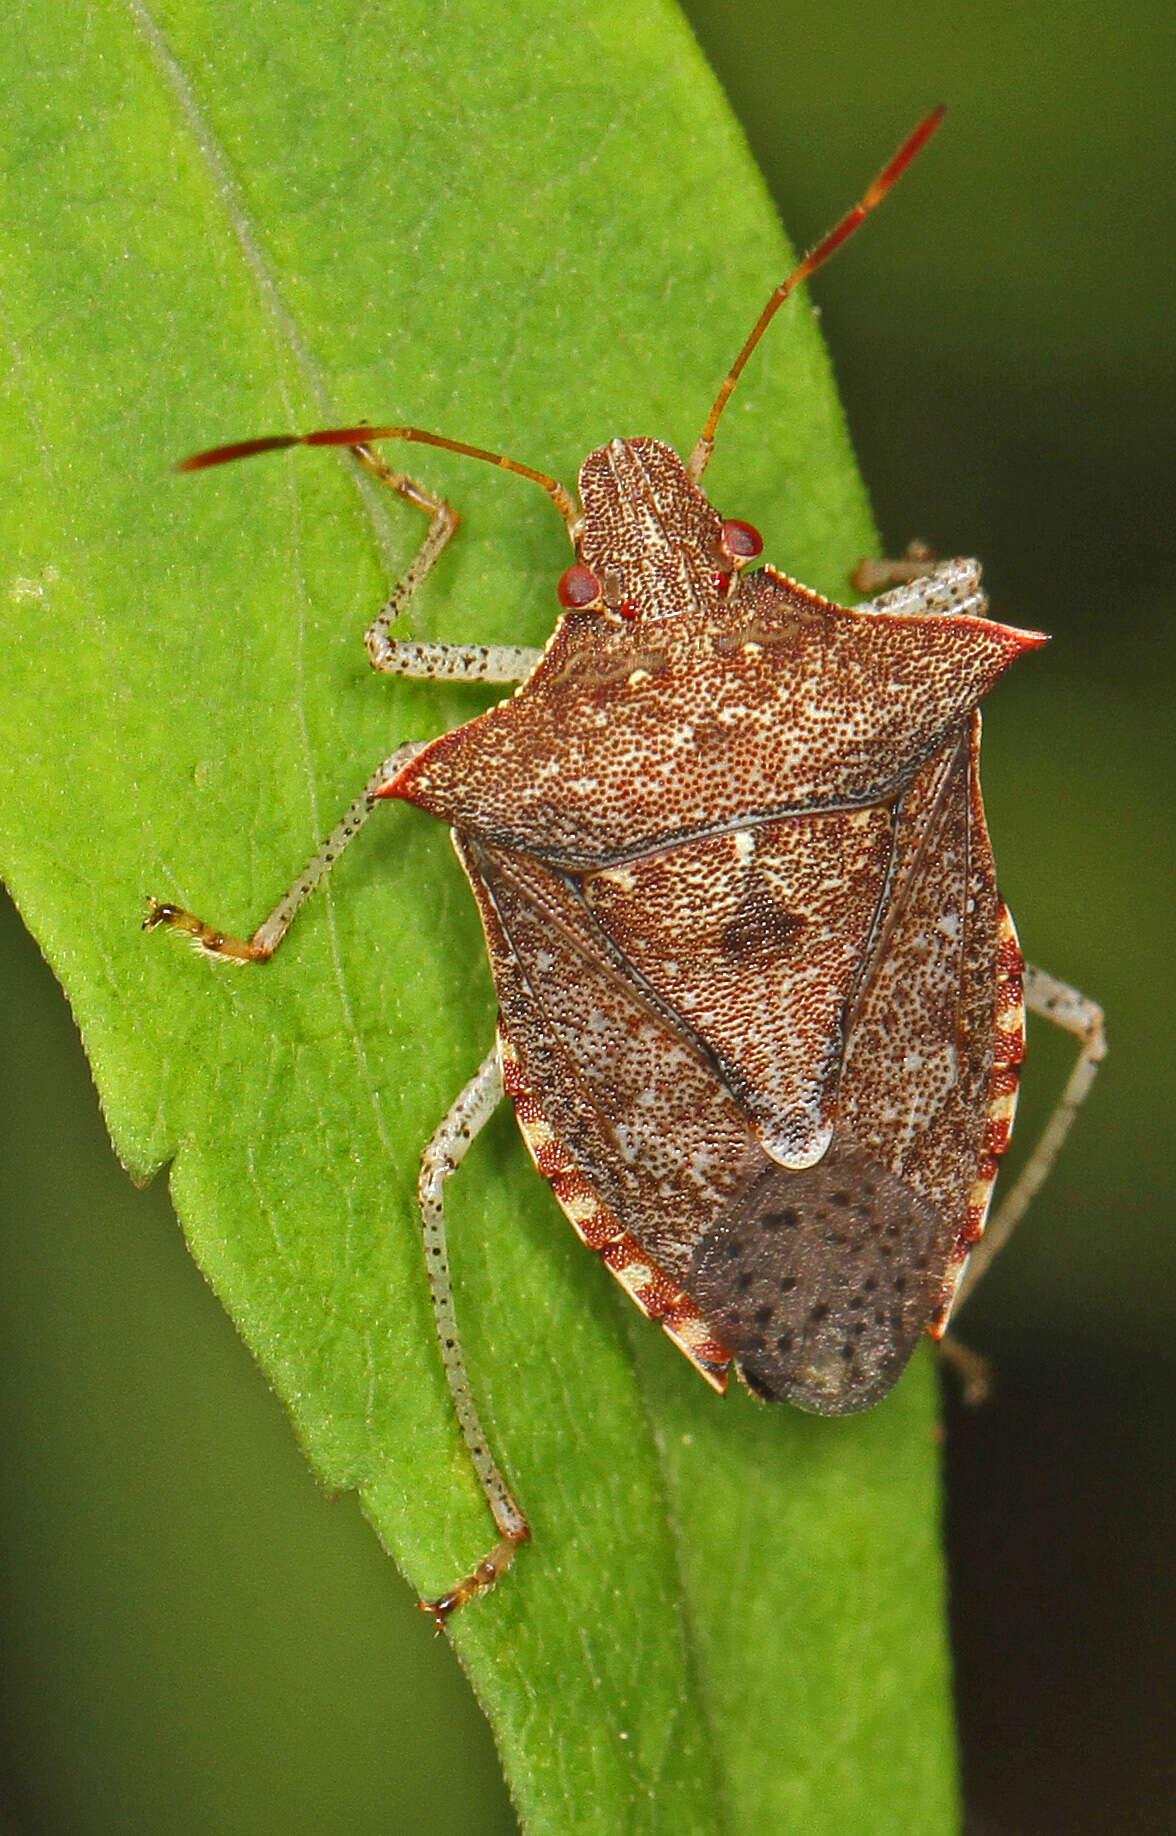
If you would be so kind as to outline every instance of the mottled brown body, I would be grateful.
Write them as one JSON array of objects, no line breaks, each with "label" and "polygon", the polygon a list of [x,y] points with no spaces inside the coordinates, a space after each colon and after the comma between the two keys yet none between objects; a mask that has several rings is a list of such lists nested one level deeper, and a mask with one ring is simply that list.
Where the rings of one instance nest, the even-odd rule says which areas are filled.
[{"label": "mottled brown body", "polygon": [[[195,453],[177,469],[191,472],[292,446],[347,446],[372,476],[429,517],[428,534],[364,637],[371,665],[396,676],[520,683],[511,699],[433,743],[407,742],[382,763],[274,908],[245,939],[180,906],[151,899],[144,926],[172,928],[216,961],[263,963],[382,799],[404,799],[448,821],[480,908],[500,1005],[498,1037],[423,1149],[418,1190],[427,1275],[443,1365],[460,1429],[499,1535],[493,1549],[426,1608],[438,1622],[498,1581],[531,1528],[482,1426],[461,1344],[448,1257],[444,1190],[505,1092],[535,1161],[580,1236],[719,1391],[732,1364],[758,1393],[831,1415],[866,1408],[895,1384],[923,1330],[941,1336],[953,1301],[970,1291],[1046,1176],[1106,1050],[1099,1008],[1022,957],[996,885],[979,790],[979,703],[1014,657],[1044,640],[988,621],[975,562],[864,564],[856,578],[907,583],[849,611],[769,569],[744,573],[763,545],[749,524],[721,519],[699,488],[727,400],[777,310],[876,207],[941,123],[941,107],[924,118],[852,209],[773,292],[723,382],[687,464],[655,439],[614,440],[584,461],[578,498],[529,464],[419,427],[363,425],[249,439]],[[577,556],[557,586],[565,610],[545,650],[400,639],[394,625],[458,527],[454,507],[379,456],[384,439],[444,448],[538,483],[565,522]],[[1078,1038],[1081,1052],[1051,1119],[976,1254],[1015,1103],[1026,1002]]]},{"label": "mottled brown body", "polygon": [[767,568],[741,578],[722,554],[722,521],[669,447],[641,439],[611,442],[584,462],[577,558],[603,580],[599,604],[562,617],[537,667],[511,698],[420,751],[383,789],[448,821],[481,910],[500,1007],[504,1073],[526,1139],[575,1226],[714,1382],[732,1359],[754,1389],[826,1413],[863,1409],[895,1383],[922,1331],[941,1332],[970,1246],[981,1233],[997,1157],[1006,1145],[1023,1039],[1019,951],[996,885],[978,785],[979,701],[1017,654],[1043,640],[972,615],[845,610]]}]

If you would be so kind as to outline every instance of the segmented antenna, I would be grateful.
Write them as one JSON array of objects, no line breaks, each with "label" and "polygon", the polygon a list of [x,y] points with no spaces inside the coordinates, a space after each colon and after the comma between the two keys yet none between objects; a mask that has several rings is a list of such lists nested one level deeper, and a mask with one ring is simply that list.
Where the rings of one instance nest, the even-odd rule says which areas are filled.
[{"label": "segmented antenna", "polygon": [[773,292],[747,340],[723,382],[702,433],[692,453],[686,470],[695,483],[702,477],[713,451],[715,430],[747,362],[777,312],[796,288],[824,264],[876,207],[937,130],[946,111],[942,104],[926,116],[871,185],[861,199]]}]

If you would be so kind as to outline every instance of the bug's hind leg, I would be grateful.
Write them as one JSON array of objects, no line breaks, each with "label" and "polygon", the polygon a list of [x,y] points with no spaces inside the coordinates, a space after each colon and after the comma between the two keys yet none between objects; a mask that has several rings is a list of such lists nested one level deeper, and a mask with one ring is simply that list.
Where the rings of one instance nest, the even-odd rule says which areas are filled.
[{"label": "bug's hind leg", "polygon": [[967,1409],[980,1408],[990,1400],[995,1383],[992,1366],[986,1357],[948,1332],[934,1346],[942,1367],[951,1373],[958,1386],[960,1399]]},{"label": "bug's hind leg", "polygon": [[466,1446],[501,1539],[471,1572],[439,1598],[420,1603],[440,1628],[454,1610],[493,1586],[510,1565],[518,1545],[530,1536],[529,1526],[489,1448],[473,1396],[457,1326],[447,1248],[444,1187],[503,1096],[503,1081],[496,1051],[485,1058],[432,1137],[423,1153],[419,1189],[424,1243],[430,1292],[447,1381]]},{"label": "bug's hind leg", "polygon": [[200,952],[217,960],[242,963],[268,960],[278,948],[302,904],[324,880],[345,847],[351,842],[373,811],[383,788],[410,759],[423,749],[425,742],[407,743],[384,761],[282,898],[247,940],[238,938],[211,925],[183,907],[150,898],[142,929],[170,928],[187,937]]},{"label": "bug's hind leg", "polygon": [[966,1300],[1011,1235],[1048,1174],[1089,1091],[1106,1050],[1102,1010],[1080,992],[1030,964],[1024,970],[1024,997],[1028,1009],[1064,1028],[1079,1040],[1079,1054],[1060,1098],[1016,1182],[1000,1204],[980,1243],[973,1251],[957,1298],[956,1309]]}]

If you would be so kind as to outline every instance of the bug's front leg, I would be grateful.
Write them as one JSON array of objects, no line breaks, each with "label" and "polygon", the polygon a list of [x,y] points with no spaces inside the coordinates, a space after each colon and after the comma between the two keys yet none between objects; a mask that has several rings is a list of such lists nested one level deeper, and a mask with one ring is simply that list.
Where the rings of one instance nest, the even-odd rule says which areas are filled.
[{"label": "bug's front leg", "polygon": [[928,545],[917,539],[910,542],[902,558],[862,558],[849,578],[854,589],[865,596],[872,598],[900,585],[913,582],[926,576],[935,566],[937,557]]},{"label": "bug's front leg", "polygon": [[446,1377],[466,1446],[501,1539],[472,1571],[441,1597],[420,1603],[440,1628],[454,1610],[494,1585],[509,1566],[518,1545],[530,1536],[529,1526],[489,1448],[473,1395],[458,1333],[447,1247],[444,1189],[474,1140],[501,1100],[504,1088],[496,1050],[485,1058],[432,1137],[423,1153],[419,1189],[424,1244],[430,1292]]},{"label": "bug's front leg", "polygon": [[875,596],[854,608],[861,612],[883,612],[907,615],[949,614],[960,616],[986,616],[989,602],[981,587],[982,571],[978,561],[966,557],[934,562],[925,557],[920,545],[913,544],[919,551],[919,558],[909,563],[862,563],[853,578],[860,591],[866,578],[874,584]]},{"label": "bug's front leg", "polygon": [[187,909],[149,897],[143,930],[167,927],[187,936],[199,951],[217,960],[243,963],[268,960],[280,945],[300,907],[326,877],[336,861],[372,813],[382,788],[407,762],[424,748],[424,742],[409,742],[385,760],[286,893],[248,939],[240,939],[211,925]]},{"label": "bug's front leg", "polygon": [[429,529],[413,562],[376,615],[364,638],[371,665],[379,671],[418,678],[494,682],[522,682],[532,671],[542,652],[523,646],[488,646],[409,641],[393,638],[391,628],[458,528],[460,517],[450,504],[389,465],[374,448],[358,444],[351,450],[373,476],[429,516]]}]

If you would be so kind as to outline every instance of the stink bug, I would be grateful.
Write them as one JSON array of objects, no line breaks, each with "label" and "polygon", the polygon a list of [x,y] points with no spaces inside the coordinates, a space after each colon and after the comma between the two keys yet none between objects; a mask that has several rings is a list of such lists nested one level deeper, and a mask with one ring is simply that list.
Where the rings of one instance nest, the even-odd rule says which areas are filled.
[{"label": "stink bug", "polygon": [[[189,471],[296,444],[349,447],[369,472],[430,517],[421,552],[366,634],[372,665],[395,674],[520,683],[511,698],[432,743],[404,745],[383,763],[299,879],[247,942],[213,929],[185,909],[152,901],[145,925],[177,928],[211,957],[251,963],[273,955],[298,909],[380,801],[400,798],[446,820],[480,908],[501,1015],[497,1040],[423,1153],[420,1196],[433,1306],[458,1419],[501,1538],[484,1562],[428,1608],[438,1620],[499,1578],[529,1527],[483,1435],[461,1351],[446,1257],[444,1186],[504,1093],[511,1095],[526,1144],[578,1233],[718,1391],[732,1366],[759,1395],[830,1415],[865,1409],[894,1386],[924,1330],[940,1338],[984,1224],[999,1157],[1008,1144],[1024,1041],[1024,998],[1080,1037],[1083,1050],[1054,1119],[995,1223],[984,1252],[1008,1234],[1056,1151],[1103,1052],[1099,1010],[1022,962],[1011,920],[997,892],[978,779],[979,702],[1015,658],[1044,639],[988,620],[976,563],[908,564],[902,584],[848,610],[768,567],[748,571],[763,545],[750,525],[721,517],[700,489],[722,410],[777,309],[875,207],[940,123],[939,109],[923,122],[852,210],[773,294],[724,382],[688,462],[654,438],[614,439],[587,456],[575,498],[556,480],[516,461],[411,426],[355,427],[225,445],[182,462]],[[557,587],[564,610],[544,651],[397,642],[391,625],[457,527],[450,505],[384,463],[374,443],[391,438],[445,447],[538,482],[566,522],[576,557]]]}]

